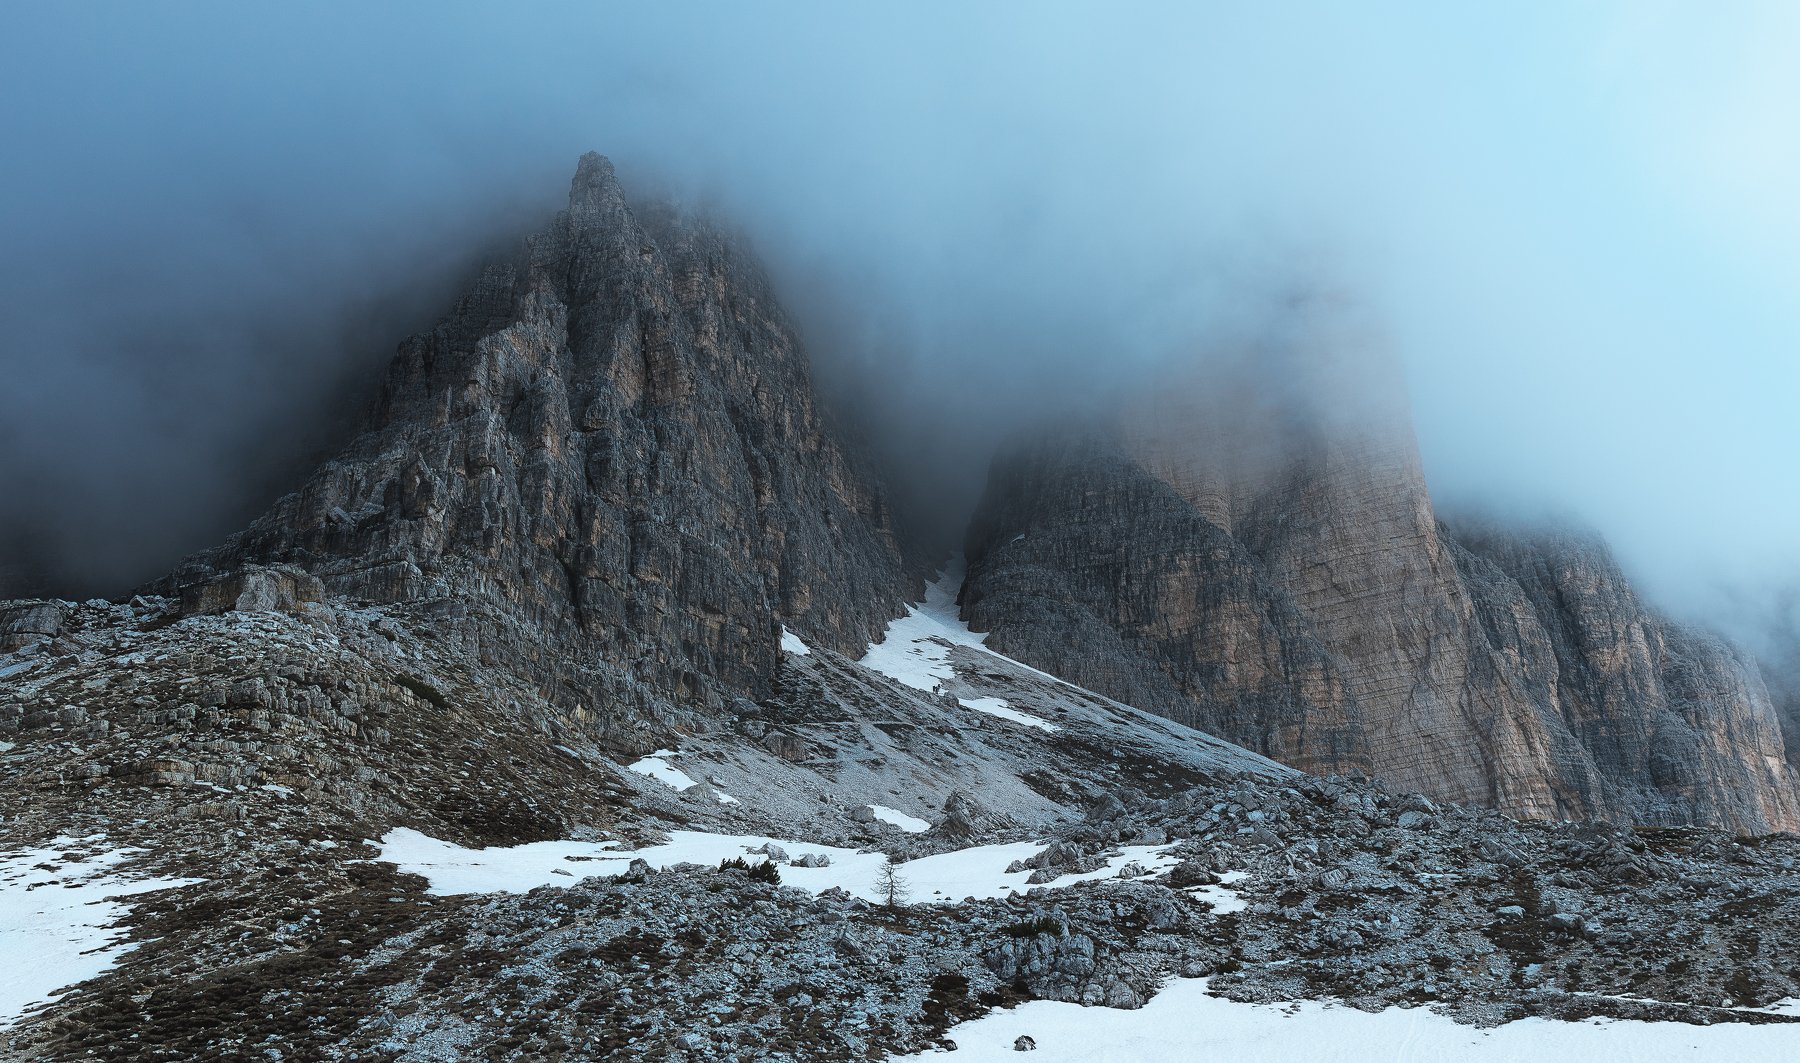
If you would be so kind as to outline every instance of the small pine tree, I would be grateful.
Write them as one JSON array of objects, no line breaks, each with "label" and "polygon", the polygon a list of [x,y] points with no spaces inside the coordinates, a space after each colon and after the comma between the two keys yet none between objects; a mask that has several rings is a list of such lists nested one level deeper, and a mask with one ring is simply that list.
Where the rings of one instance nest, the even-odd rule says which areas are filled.
[{"label": "small pine tree", "polygon": [[875,881],[875,889],[883,904],[889,908],[896,908],[905,903],[910,895],[910,884],[900,873],[891,858],[886,858],[878,872]]}]

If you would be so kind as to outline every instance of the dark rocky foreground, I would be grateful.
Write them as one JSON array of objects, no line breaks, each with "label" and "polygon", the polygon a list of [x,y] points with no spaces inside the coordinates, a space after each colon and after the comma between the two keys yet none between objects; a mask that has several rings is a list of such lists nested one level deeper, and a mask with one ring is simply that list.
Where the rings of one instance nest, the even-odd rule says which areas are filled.
[{"label": "dark rocky foreground", "polygon": [[[958,654],[954,687],[964,696],[1001,694],[1062,728],[1054,733],[961,714],[821,649],[787,658],[778,692],[741,727],[687,735],[690,771],[727,782],[740,806],[645,780],[572,733],[537,694],[413,629],[402,612],[326,604],[179,618],[173,601],[74,608],[56,637],[2,658],[16,699],[0,704],[3,825],[10,845],[140,846],[133,870],[200,881],[136,899],[126,922],[137,945],[114,970],[0,1039],[0,1054],[13,1059],[871,1059],[932,1044],[952,1022],[1030,998],[1135,1008],[1168,977],[1211,975],[1214,990],[1245,1001],[1338,997],[1359,1008],[1428,1003],[1474,1023],[1601,1014],[1705,1023],[1793,1021],[1748,1009],[1799,995],[1800,841],[1705,830],[1532,823],[1346,779],[1303,776],[1193,736],[1194,761],[1168,771],[1181,727],[1124,711],[977,651]],[[814,895],[708,865],[632,871],[519,894],[435,896],[364,843],[398,824],[474,847],[573,837],[644,843],[675,827],[762,831],[916,856],[994,842],[1042,838],[1029,893],[1008,899],[884,907],[837,891]],[[866,801],[935,808],[955,779],[987,778],[991,786],[951,800],[934,830],[909,836],[853,813]],[[1124,844],[1168,846],[1174,868],[1058,888],[1057,879],[1099,867]],[[1248,902],[1243,911],[1215,912],[1224,889]]]}]

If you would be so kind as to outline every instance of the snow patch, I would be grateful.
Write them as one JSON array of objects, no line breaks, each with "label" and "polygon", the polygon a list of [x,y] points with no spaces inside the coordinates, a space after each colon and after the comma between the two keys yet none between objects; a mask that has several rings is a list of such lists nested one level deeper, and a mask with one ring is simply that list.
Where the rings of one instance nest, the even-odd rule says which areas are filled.
[{"label": "snow patch", "polygon": [[[958,1063],[998,1063],[1019,1059],[1013,1046],[1016,1038],[1027,1034],[1037,1043],[1032,1063],[1108,1063],[1125,1060],[1227,1059],[1235,1063],[1285,1063],[1297,1059],[1328,1063],[1392,1063],[1396,1060],[1454,1060],[1478,1063],[1593,1063],[1604,1060],[1662,1063],[1790,1058],[1797,1028],[1790,1024],[1721,1023],[1714,1025],[1595,1019],[1572,1023],[1530,1017],[1488,1030],[1461,1024],[1423,1008],[1391,1008],[1372,1014],[1329,1002],[1305,1001],[1272,1005],[1240,1003],[1209,995],[1206,979],[1173,981],[1139,1010],[1124,1010],[1036,1000],[951,1027],[945,1034],[956,1042]],[[890,1063],[936,1057],[934,1052],[890,1058]]]},{"label": "snow patch", "polygon": [[962,621],[955,600],[963,579],[965,565],[958,559],[950,564],[941,576],[927,586],[925,602],[908,605],[906,615],[890,623],[881,642],[871,645],[860,663],[910,687],[929,692],[935,692],[943,682],[955,678],[948,653],[954,645],[984,649],[985,634],[976,634]]},{"label": "snow patch", "polygon": [[[888,858],[883,853],[754,835],[732,835],[683,830],[669,831],[667,843],[622,851],[616,842],[547,841],[502,848],[469,849],[405,828],[396,828],[371,845],[380,849],[377,859],[428,879],[432,895],[501,892],[522,893],[544,885],[565,887],[582,877],[626,874],[633,859],[642,859],[654,867],[666,868],[685,863],[714,867],[729,857],[759,858],[752,851],[774,842],[793,858],[818,854],[829,859],[828,866],[815,868],[782,866],[782,883],[817,892],[836,886],[869,900],[880,900],[875,878]],[[953,903],[967,898],[994,899],[1039,888],[1027,884],[1031,870],[1007,872],[1010,865],[1033,858],[1046,848],[1045,843],[1028,841],[972,847],[908,861],[896,865],[915,903]],[[1117,879],[1118,871],[1133,861],[1158,874],[1178,861],[1166,852],[1173,846],[1126,846],[1100,870],[1057,878],[1051,888],[1092,880]]]},{"label": "snow patch", "polygon": [[798,655],[809,655],[811,652],[810,648],[803,640],[783,626],[780,645],[784,651]]},{"label": "snow patch", "polygon": [[1248,872],[1234,871],[1219,874],[1220,884],[1189,887],[1184,891],[1208,903],[1216,916],[1246,911],[1250,905],[1238,893],[1228,887],[1248,877]]},{"label": "snow patch", "polygon": [[[960,646],[978,650],[1030,674],[1095,698],[1099,695],[986,647],[987,633],[974,633],[962,619],[956,600],[966,572],[966,561],[959,555],[950,562],[938,579],[927,585],[925,601],[907,606],[906,614],[890,623],[881,641],[871,645],[859,663],[915,689],[932,692],[956,675],[949,659],[950,649]],[[1017,715],[1004,715],[1009,720],[1052,731],[1061,730],[1055,725],[1013,710]],[[990,709],[963,703],[984,713]],[[973,701],[998,701],[1002,699],[969,699]]]},{"label": "snow patch", "polygon": [[979,712],[1026,726],[1036,728],[1052,733],[1062,730],[1058,725],[1010,707],[1004,699],[992,696],[969,699],[958,699],[961,705]]},{"label": "snow patch", "polygon": [[922,833],[932,828],[930,823],[886,806],[872,804],[868,806],[873,812],[876,819],[892,825],[910,833]]},{"label": "snow patch", "polygon": [[125,931],[117,925],[130,909],[115,898],[196,884],[200,879],[153,878],[122,875],[114,867],[143,850],[125,848],[64,860],[64,854],[81,842],[67,837],[55,839],[48,847],[0,853],[0,1030],[17,1023],[32,1009],[60,998],[75,984],[94,977],[111,968],[133,945],[124,941]]},{"label": "snow patch", "polygon": [[627,766],[629,770],[653,778],[678,791],[684,791],[696,785],[696,781],[669,763],[668,759],[678,755],[672,750],[660,750]]}]

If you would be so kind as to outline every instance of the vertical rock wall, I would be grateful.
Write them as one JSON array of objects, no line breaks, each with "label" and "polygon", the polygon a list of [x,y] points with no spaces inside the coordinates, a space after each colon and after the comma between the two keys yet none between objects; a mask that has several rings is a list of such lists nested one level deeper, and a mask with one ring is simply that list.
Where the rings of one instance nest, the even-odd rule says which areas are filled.
[{"label": "vertical rock wall", "polygon": [[1602,818],[1650,823],[1714,823],[1746,831],[1800,828],[1800,778],[1784,756],[1778,715],[1753,662],[1716,638],[1672,623],[1643,606],[1600,542],[1564,534],[1522,535],[1492,528],[1457,536],[1436,517],[1410,428],[1391,400],[1367,401],[1305,363],[1272,386],[1257,380],[1162,391],[1115,421],[1024,443],[998,458],[970,538],[964,616],[1002,652],[1310,771],[1371,771],[1394,786],[1540,818]]}]

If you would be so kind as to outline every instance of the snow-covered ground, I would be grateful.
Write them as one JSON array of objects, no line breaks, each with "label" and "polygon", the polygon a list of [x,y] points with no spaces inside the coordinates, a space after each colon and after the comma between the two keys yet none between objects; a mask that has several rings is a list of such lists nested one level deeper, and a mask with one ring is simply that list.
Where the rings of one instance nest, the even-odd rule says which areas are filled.
[{"label": "snow-covered ground", "polygon": [[810,648],[801,638],[788,630],[783,626],[780,645],[784,651],[800,655],[807,655],[811,653]]},{"label": "snow-covered ground", "polygon": [[1248,909],[1249,905],[1236,891],[1228,887],[1248,877],[1247,873],[1239,871],[1232,871],[1219,874],[1220,883],[1216,885],[1207,885],[1187,887],[1184,892],[1206,901],[1212,908],[1214,914],[1219,915],[1241,912]]},{"label": "snow-covered ground", "polygon": [[[1111,1063],[1217,1059],[1240,1063],[1430,1063],[1459,1060],[1474,1063],[1696,1063],[1731,1060],[1768,1061],[1800,1058],[1800,1027],[1790,1024],[1719,1024],[1710,1026],[1624,1020],[1593,1020],[1575,1023],[1529,1018],[1486,1030],[1457,1023],[1423,1008],[1393,1008],[1374,1014],[1316,1000],[1274,1005],[1242,1004],[1209,995],[1205,979],[1173,981],[1139,1010],[1121,1010],[1037,1000],[952,1027],[947,1034],[959,1047],[950,1057],[960,1063],[999,1063],[1018,1059],[1014,1041],[1023,1034],[1037,1042],[1033,1063]],[[942,1058],[934,1051],[892,1061]]]},{"label": "snow-covered ground", "polygon": [[[755,863],[757,851],[773,842],[792,858],[820,854],[830,860],[828,867],[781,867],[782,883],[817,892],[836,886],[869,900],[879,899],[874,880],[886,859],[881,853],[783,839],[693,831],[670,831],[668,843],[625,851],[610,842],[551,841],[501,848],[469,849],[403,828],[391,831],[378,843],[379,859],[429,879],[432,894],[445,895],[491,892],[525,892],[543,885],[566,886],[586,876],[623,874],[638,857],[661,869],[684,863],[715,866],[727,858],[745,856]],[[1034,857],[1046,847],[1038,841],[972,847],[904,862],[898,868],[915,902],[950,903],[969,898],[997,898],[1038,888],[1027,884],[1030,870],[1007,872],[1012,863]],[[1177,863],[1164,846],[1126,846],[1101,869],[1059,878],[1049,885],[1057,887],[1084,881],[1116,879],[1120,869],[1133,862],[1156,874]]]},{"label": "snow-covered ground", "polygon": [[[956,601],[964,576],[965,564],[960,557],[953,560],[938,579],[927,585],[925,601],[908,606],[906,615],[890,623],[881,642],[872,644],[859,663],[916,689],[933,693],[956,675],[950,660],[951,648],[961,646],[981,651],[1045,678],[1055,678],[985,647],[986,634],[971,631],[961,617]],[[1057,725],[1013,708],[1001,697],[958,699],[964,707],[1019,724],[1051,732],[1061,730]]]},{"label": "snow-covered ground", "polygon": [[990,696],[970,699],[959,699],[959,703],[964,707],[1026,726],[1054,733],[1062,729],[1058,726],[1040,718],[1010,707],[1004,699]]},{"label": "snow-covered ground", "polygon": [[678,754],[671,750],[660,750],[627,766],[630,770],[651,777],[678,791],[684,791],[696,785],[695,780],[668,762]]},{"label": "snow-covered ground", "polygon": [[942,683],[955,677],[949,657],[950,649],[959,645],[984,650],[985,635],[972,632],[961,619],[955,599],[963,578],[964,566],[959,560],[952,563],[938,579],[927,585],[925,602],[907,606],[906,614],[890,623],[881,642],[871,645],[860,663],[910,687],[929,692],[937,690]]},{"label": "snow-covered ground", "polygon": [[[114,898],[189,885],[200,880],[127,877],[113,869],[141,850],[127,849],[93,852],[96,839],[58,838],[49,847],[0,853],[0,1029],[14,1024],[36,1006],[58,999],[69,987],[107,971],[133,946],[122,940],[126,932],[116,925],[129,909]],[[68,861],[62,855],[73,849],[89,854]]]},{"label": "snow-covered ground", "polygon": [[869,807],[877,820],[890,824],[910,833],[922,833],[931,829],[931,823],[889,807],[871,804]]}]

